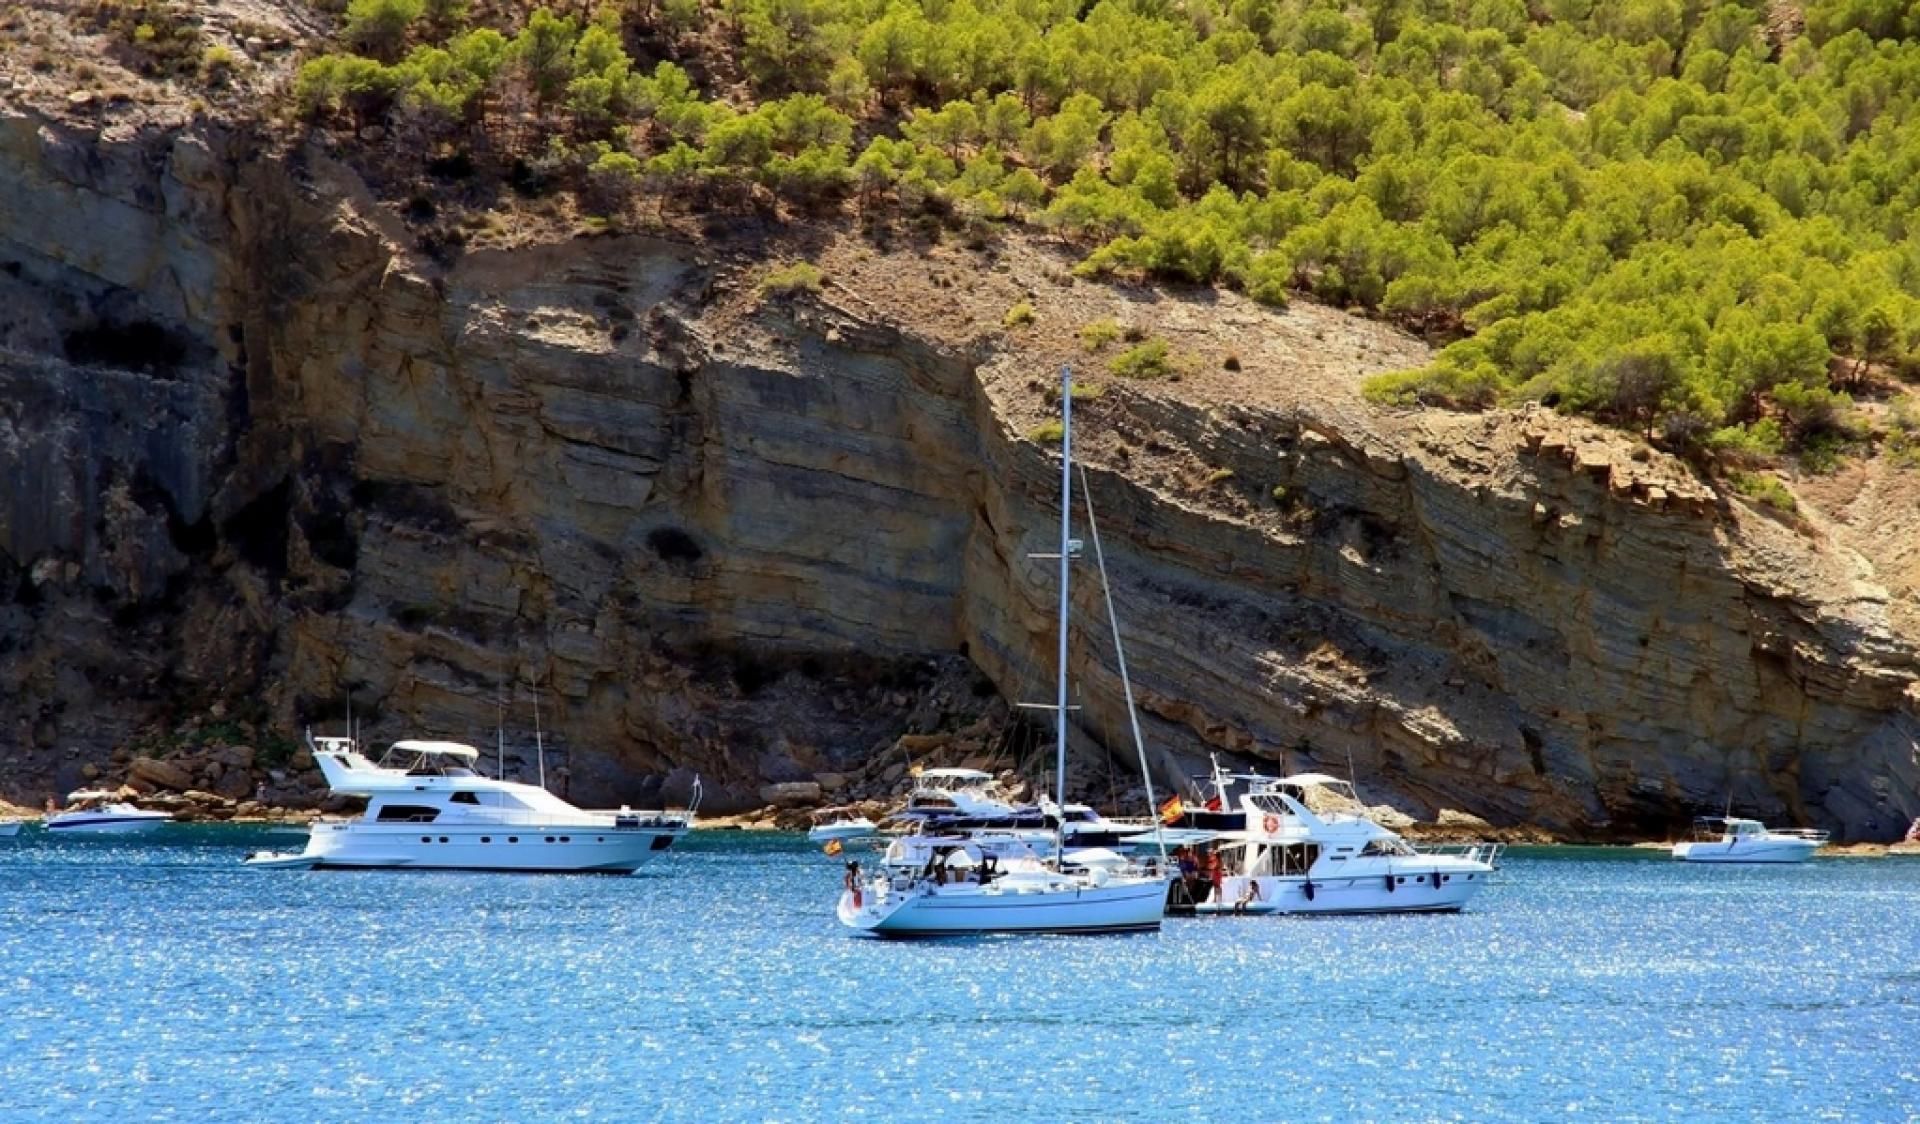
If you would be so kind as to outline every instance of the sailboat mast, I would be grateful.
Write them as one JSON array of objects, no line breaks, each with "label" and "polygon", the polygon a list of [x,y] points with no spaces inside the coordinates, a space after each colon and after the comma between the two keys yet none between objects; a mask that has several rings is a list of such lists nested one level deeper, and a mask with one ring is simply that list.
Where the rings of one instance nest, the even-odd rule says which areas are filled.
[{"label": "sailboat mast", "polygon": [[1062,475],[1059,562],[1058,656],[1057,669],[1056,716],[1057,755],[1056,766],[1056,800],[1063,823],[1066,813],[1066,778],[1068,710],[1067,679],[1070,563],[1071,559],[1072,425],[1071,413],[1072,387],[1071,366],[1063,366],[1061,374],[1062,440],[1061,449]]}]

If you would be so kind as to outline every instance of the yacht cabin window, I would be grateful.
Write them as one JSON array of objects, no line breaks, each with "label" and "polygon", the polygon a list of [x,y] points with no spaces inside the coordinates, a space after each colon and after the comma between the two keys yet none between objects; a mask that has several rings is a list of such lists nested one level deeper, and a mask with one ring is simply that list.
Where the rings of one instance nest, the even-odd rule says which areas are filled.
[{"label": "yacht cabin window", "polygon": [[454,803],[470,805],[478,805],[480,802],[476,794],[472,792],[461,791],[453,793],[450,797],[450,802]]},{"label": "yacht cabin window", "polygon": [[431,822],[438,816],[438,809],[430,806],[396,804],[382,806],[376,822]]}]

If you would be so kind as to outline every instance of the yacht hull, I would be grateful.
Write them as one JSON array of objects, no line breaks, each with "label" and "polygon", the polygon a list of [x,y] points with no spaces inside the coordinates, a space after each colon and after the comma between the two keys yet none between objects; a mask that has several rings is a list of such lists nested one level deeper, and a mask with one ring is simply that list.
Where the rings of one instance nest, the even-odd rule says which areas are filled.
[{"label": "yacht hull", "polygon": [[400,869],[543,873],[631,873],[671,846],[687,830],[683,827],[615,830],[604,826],[459,824],[315,824],[305,851],[250,864],[262,867],[288,869]]},{"label": "yacht hull", "polygon": [[861,820],[856,822],[846,822],[815,826],[808,830],[808,839],[813,842],[844,841],[872,836],[877,830],[870,821]]},{"label": "yacht hull", "polygon": [[[1392,875],[1395,885],[1389,891],[1384,874],[1320,878],[1265,876],[1224,878],[1219,896],[1192,907],[1194,913],[1206,915],[1248,914],[1335,915],[1460,912],[1485,886],[1491,869],[1451,871],[1410,870]],[[1255,884],[1255,894],[1247,894],[1249,881]]]},{"label": "yacht hull", "polygon": [[48,831],[66,834],[128,834],[150,831],[170,822],[170,817],[155,817],[126,818],[118,817],[86,818],[75,818],[61,822],[49,821],[44,825]]},{"label": "yacht hull", "polygon": [[1813,840],[1783,839],[1748,845],[1730,845],[1724,842],[1684,842],[1675,845],[1672,853],[1674,858],[1689,862],[1704,863],[1787,864],[1806,862],[1820,846]]},{"label": "yacht hull", "polygon": [[1164,914],[1165,883],[1158,880],[1132,880],[1121,883],[1061,890],[1018,891],[969,884],[944,886],[922,885],[904,892],[890,892],[875,896],[868,889],[857,906],[852,891],[843,892],[837,910],[842,923],[855,930],[882,937],[915,938],[995,934],[1096,934],[1157,931]]}]

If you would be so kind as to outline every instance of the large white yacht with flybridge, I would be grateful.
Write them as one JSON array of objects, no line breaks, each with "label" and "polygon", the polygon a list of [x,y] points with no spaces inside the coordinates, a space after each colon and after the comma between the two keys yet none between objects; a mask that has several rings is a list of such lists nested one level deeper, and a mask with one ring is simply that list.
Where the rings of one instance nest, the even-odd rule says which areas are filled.
[{"label": "large white yacht with flybridge", "polygon": [[[1280,778],[1226,772],[1215,762],[1211,783],[1214,791],[1206,810],[1178,814],[1175,826],[1225,828],[1195,845],[1195,873],[1176,882],[1168,906],[1175,913],[1326,914],[1449,912],[1461,910],[1490,883],[1503,847],[1497,842],[1484,842],[1416,847],[1368,817],[1349,781],[1321,773],[1303,773]],[[1333,807],[1313,808],[1316,792],[1331,794]]]},{"label": "large white yacht with flybridge", "polygon": [[[462,743],[419,740],[397,741],[378,764],[362,754],[351,737],[309,738],[315,759],[334,793],[368,797],[365,815],[347,822],[313,824],[306,848],[298,853],[258,853],[245,860],[251,866],[292,869],[391,868],[516,872],[631,873],[691,829],[694,806],[684,811],[583,811],[541,787],[484,776],[475,770],[480,751]],[[692,805],[699,804],[697,780]]]}]

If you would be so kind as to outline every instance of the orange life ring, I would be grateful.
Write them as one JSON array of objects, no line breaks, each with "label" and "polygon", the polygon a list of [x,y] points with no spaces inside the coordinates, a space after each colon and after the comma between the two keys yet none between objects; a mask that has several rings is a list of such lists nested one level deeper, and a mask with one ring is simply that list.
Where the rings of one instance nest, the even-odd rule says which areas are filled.
[{"label": "orange life ring", "polygon": [[1278,816],[1273,814],[1267,814],[1264,818],[1263,825],[1267,834],[1276,834],[1280,825],[1280,821]]}]

